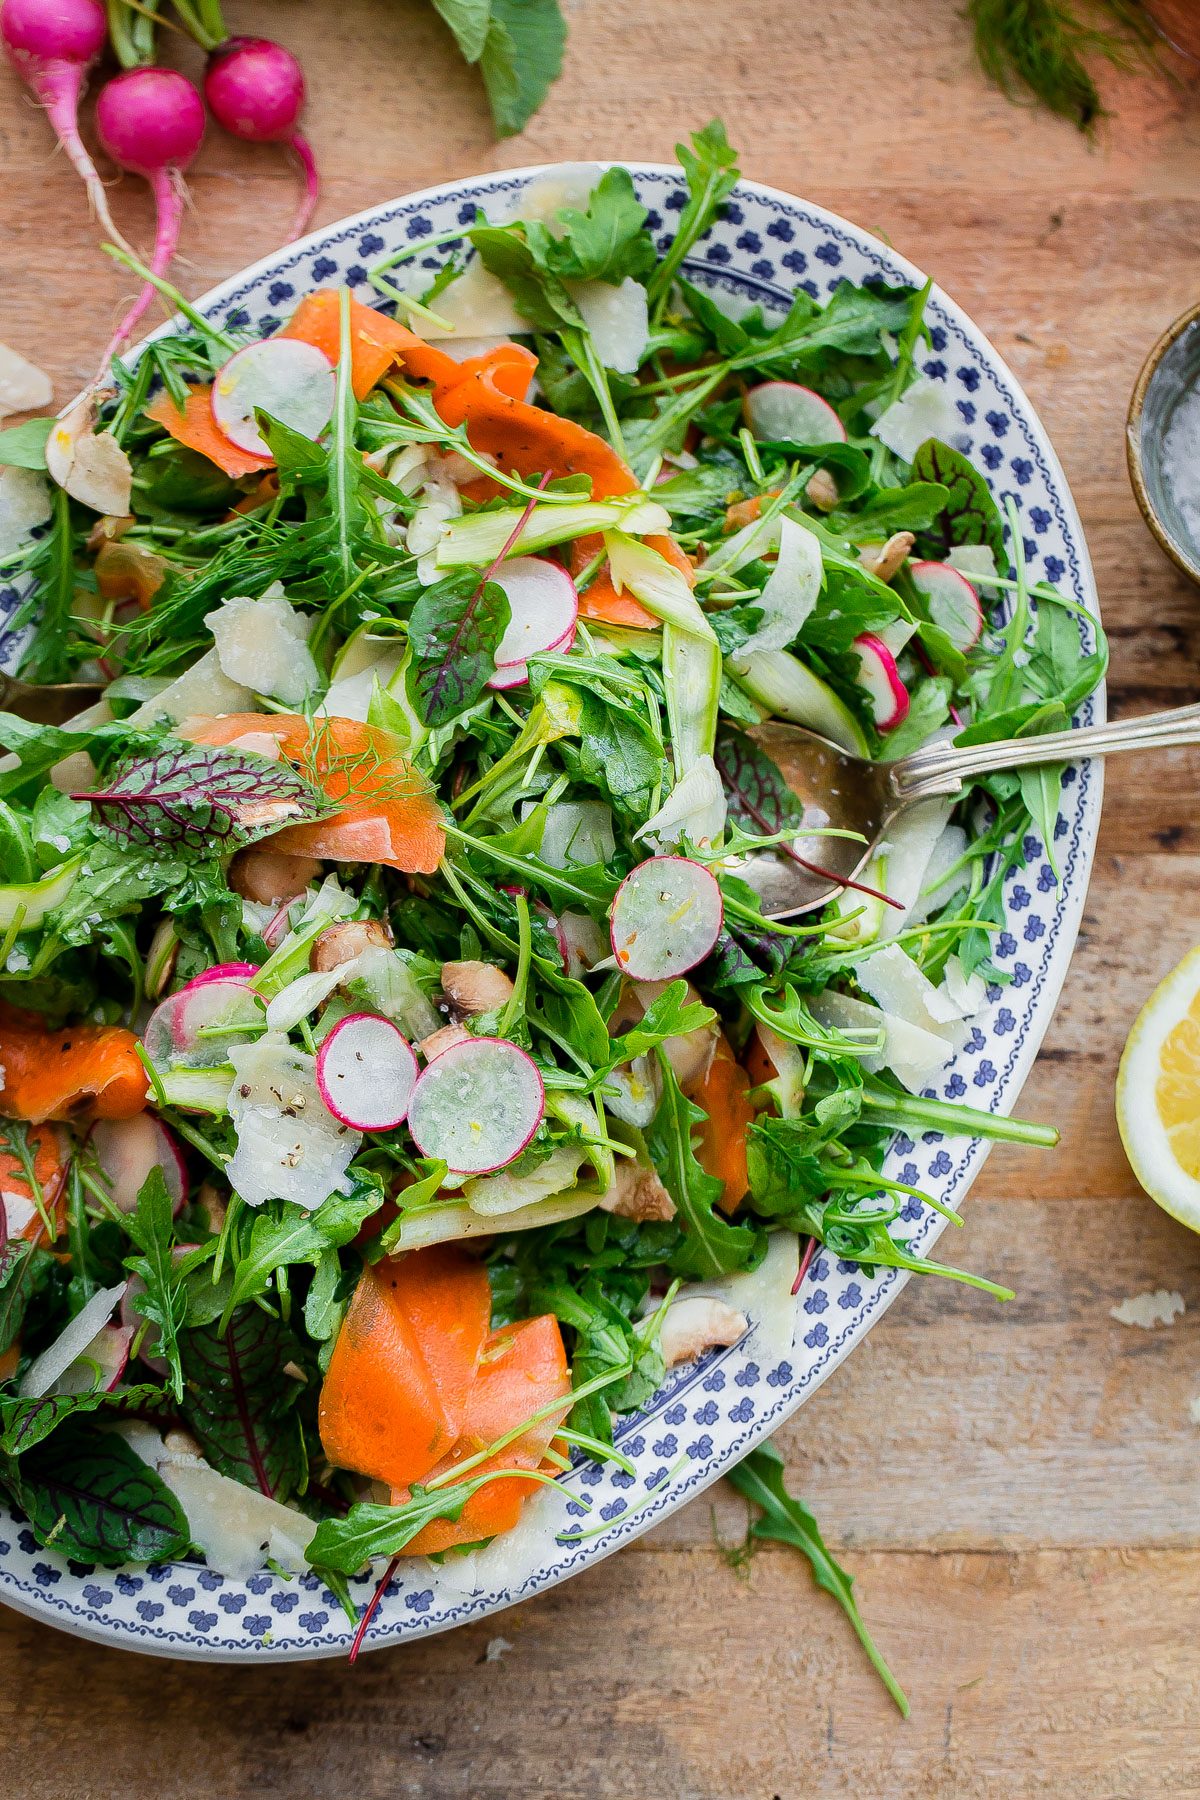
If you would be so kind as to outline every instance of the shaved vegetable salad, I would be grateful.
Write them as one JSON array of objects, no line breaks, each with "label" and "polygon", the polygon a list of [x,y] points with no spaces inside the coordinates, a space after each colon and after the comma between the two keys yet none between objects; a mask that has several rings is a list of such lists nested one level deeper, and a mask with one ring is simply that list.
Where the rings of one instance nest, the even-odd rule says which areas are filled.
[{"label": "shaved vegetable salad", "polygon": [[691,198],[659,243],[624,169],[566,169],[440,246],[437,274],[397,253],[372,274],[377,307],[344,289],[313,292],[265,336],[211,324],[150,273],[182,315],[64,420],[0,432],[0,541],[7,576],[35,578],[18,618],[20,675],[33,684],[95,683],[95,701],[60,725],[0,714],[0,1354],[0,1481],[43,1544],[101,1565],[201,1555],[224,1574],[315,1568],[347,1600],[349,1575],[405,1554],[443,1556],[499,1538],[573,1458],[617,1459],[612,1424],[652,1396],[669,1367],[756,1329],[790,1348],[796,1292],[815,1244],[863,1266],[911,1268],[1006,1291],[909,1251],[916,1190],[880,1172],[896,1130],[1053,1143],[1053,1131],[935,1101],[925,1093],[1005,971],[991,959],[1005,879],[1035,830],[1053,855],[1058,771],[989,775],[907,814],[853,885],[813,911],[771,920],[744,874],[751,853],[794,857],[801,807],[756,734],[774,716],[883,760],[945,735],[977,740],[1060,728],[1104,672],[1105,651],[1082,652],[1077,607],[1027,573],[985,482],[943,435],[921,359],[927,289],[841,283],[824,305],[798,287],[785,318],[719,304],[693,255],[738,178],[733,154],[716,123],[679,150]]}]

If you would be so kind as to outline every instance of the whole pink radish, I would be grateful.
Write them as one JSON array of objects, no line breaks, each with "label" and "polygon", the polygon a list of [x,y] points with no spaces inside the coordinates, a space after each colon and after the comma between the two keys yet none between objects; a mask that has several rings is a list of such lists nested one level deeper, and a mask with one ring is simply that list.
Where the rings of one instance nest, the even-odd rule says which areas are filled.
[{"label": "whole pink radish", "polygon": [[318,198],[318,175],[312,149],[297,127],[306,97],[303,73],[297,59],[281,45],[265,39],[237,36],[227,39],[210,54],[205,81],[205,97],[216,120],[233,135],[249,142],[286,143],[292,147],[301,165],[305,182],[305,195],[292,223],[289,241],[306,231]]},{"label": "whole pink radish", "polygon": [[107,39],[106,14],[99,0],[4,0],[0,8],[0,37],[10,61],[41,103],[71,163],[84,183],[92,206],[105,232],[124,249],[130,248],[112,220],[101,179],[79,135],[77,113],[89,70],[99,56]]},{"label": "whole pink radish", "polygon": [[[155,275],[164,276],[176,248],[185,197],[182,173],[197,153],[204,135],[205,117],[202,99],[190,81],[176,71],[155,67],[132,69],[119,74],[101,90],[96,107],[97,132],[103,149],[119,166],[143,177],[151,186],[156,204],[156,240],[150,268]],[[148,282],[119,326],[106,353],[105,363],[127,339],[153,299],[155,288]]]}]

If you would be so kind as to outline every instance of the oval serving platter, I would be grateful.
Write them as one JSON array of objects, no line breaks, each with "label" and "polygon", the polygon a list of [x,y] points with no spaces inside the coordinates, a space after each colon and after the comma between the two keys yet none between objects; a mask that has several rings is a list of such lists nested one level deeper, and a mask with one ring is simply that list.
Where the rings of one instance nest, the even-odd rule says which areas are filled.
[{"label": "oval serving platter", "polygon": [[[483,1617],[554,1585],[620,1548],[705,1489],[808,1399],[892,1304],[909,1276],[896,1270],[873,1276],[822,1251],[813,1259],[796,1301],[792,1340],[754,1324],[740,1343],[675,1370],[641,1413],[622,1418],[616,1440],[637,1473],[582,1462],[528,1504],[521,1525],[486,1550],[438,1566],[421,1557],[407,1561],[390,1584],[363,1648],[401,1643]],[[265,1571],[236,1582],[194,1563],[95,1570],[38,1547],[20,1515],[0,1506],[0,1600],[21,1611],[87,1639],[159,1656],[233,1662],[300,1660],[346,1654],[354,1631],[331,1592],[314,1575],[287,1580]],[[1025,839],[1026,863],[1005,885],[1007,926],[994,953],[1012,980],[992,988],[969,1042],[940,1072],[936,1096],[1001,1113],[1012,1111],[1053,1012],[1078,931],[1099,821],[1103,764],[1083,762],[1064,771],[1054,845],[1060,884],[1037,838]],[[1032,579],[1049,579],[1094,617],[1099,607],[1080,522],[1055,452],[1021,388],[978,328],[934,286],[926,311],[932,338],[922,371],[945,386],[962,426],[954,442],[984,475],[996,496],[1015,500]],[[780,315],[798,287],[825,301],[841,279],[923,284],[924,276],[879,240],[826,210],[749,181],[741,183],[683,271],[733,313],[755,304]],[[345,283],[367,291],[367,267],[393,251],[473,222],[476,210],[507,205],[544,167],[502,172],[426,190],[330,226],[249,268],[195,302],[215,322],[272,331],[308,290]],[[985,1143],[928,1133],[918,1142],[897,1136],[886,1172],[958,1209],[988,1152]],[[686,199],[677,167],[627,164],[662,248]],[[917,1254],[928,1255],[946,1223],[929,1207],[910,1199],[902,1220]],[[1105,716],[1102,687],[1082,705],[1075,723],[1097,723]],[[11,615],[22,594],[0,587],[0,618]],[[352,1580],[351,1593],[365,1603],[375,1578],[367,1573]],[[420,260],[434,271],[453,248],[443,243]]]}]

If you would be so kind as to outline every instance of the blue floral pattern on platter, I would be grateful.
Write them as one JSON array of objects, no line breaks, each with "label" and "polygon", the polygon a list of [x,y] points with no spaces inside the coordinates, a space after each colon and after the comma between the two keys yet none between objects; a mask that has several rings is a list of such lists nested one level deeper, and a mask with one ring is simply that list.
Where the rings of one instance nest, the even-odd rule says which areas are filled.
[{"label": "blue floral pattern on platter", "polygon": [[[622,1420],[617,1441],[637,1474],[583,1462],[528,1506],[519,1555],[508,1554],[502,1574],[489,1579],[486,1551],[470,1571],[414,1558],[393,1578],[366,1643],[371,1648],[428,1635],[513,1604],[603,1558],[696,1495],[807,1400],[890,1305],[909,1277],[897,1270],[867,1278],[856,1265],[822,1252],[813,1259],[798,1298],[791,1355],[765,1354],[755,1328],[737,1345],[675,1370],[642,1412]],[[353,1631],[333,1594],[313,1574],[287,1580],[265,1571],[238,1582],[194,1564],[97,1570],[38,1547],[22,1516],[0,1508],[0,1598],[22,1611],[90,1639],[158,1655],[227,1661],[291,1660],[345,1654]],[[1012,872],[1006,892],[1008,928],[997,938],[995,958],[1011,979],[993,987],[969,1041],[942,1071],[933,1095],[1002,1113],[1012,1110],[1053,1011],[1078,930],[1100,815],[1102,764],[1083,762],[1064,771],[1054,849],[1061,885],[1038,838],[1026,838],[1026,869]],[[1055,453],[1016,380],[967,317],[934,287],[927,311],[932,341],[921,363],[924,374],[944,385],[962,424],[954,443],[985,475],[997,498],[1015,501],[1032,579],[1049,579],[1093,616],[1099,609],[1080,522]],[[687,276],[738,307],[757,304],[778,315],[798,287],[824,302],[842,279],[922,283],[921,274],[881,242],[828,212],[776,191],[744,182],[684,267]],[[543,170],[526,169],[448,185],[363,213],[266,259],[197,302],[205,316],[223,325],[273,331],[304,292],[345,282],[369,299],[366,268],[384,254],[474,221],[475,209],[507,201]],[[917,1143],[899,1134],[889,1155],[888,1173],[956,1209],[982,1165],[988,1146],[928,1131]],[[686,198],[675,168],[629,164],[661,249]],[[946,1221],[914,1198],[902,1217],[917,1253],[929,1254]],[[1103,689],[1082,705],[1075,723],[1098,723],[1105,715]],[[433,247],[418,261],[434,272],[454,247]],[[375,1577],[365,1573],[351,1582],[351,1592],[365,1604]],[[0,618],[11,615],[21,593],[0,587]]]}]

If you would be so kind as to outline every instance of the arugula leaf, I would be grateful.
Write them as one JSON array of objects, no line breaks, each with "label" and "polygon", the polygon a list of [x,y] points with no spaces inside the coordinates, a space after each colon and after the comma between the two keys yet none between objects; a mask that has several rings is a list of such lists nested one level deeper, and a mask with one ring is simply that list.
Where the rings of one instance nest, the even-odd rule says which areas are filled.
[{"label": "arugula leaf", "polygon": [[158,1562],[183,1555],[191,1546],[191,1531],[182,1507],[158,1475],[116,1433],[99,1433],[69,1423],[54,1433],[52,1442],[42,1444],[21,1459],[9,1458],[0,1470],[0,1480],[26,1515],[36,1539],[70,1558],[116,1568],[127,1562]]},{"label": "arugula leaf", "polygon": [[38,470],[46,470],[45,448],[49,433],[56,421],[52,419],[35,418],[0,432],[0,467],[10,466]]},{"label": "arugula leaf", "polygon": [[940,518],[924,532],[919,548],[923,556],[943,560],[950,549],[959,544],[981,544],[992,548],[998,573],[1005,576],[1010,571],[1002,518],[984,478],[960,452],[934,438],[919,447],[911,465],[913,482],[936,482],[948,490],[948,498]]},{"label": "arugula leaf", "polygon": [[825,522],[827,529],[850,543],[861,544],[903,531],[919,532],[931,528],[949,503],[949,490],[941,483],[918,481],[904,487],[881,489],[854,513],[833,512]]},{"label": "arugula leaf", "polygon": [[652,792],[662,778],[665,758],[649,727],[634,709],[606,702],[591,690],[584,692],[581,713],[581,740],[578,750],[562,741],[558,751],[569,768],[574,760],[579,776],[605,792],[621,812],[642,819],[649,813]]},{"label": "arugula leaf", "polygon": [[637,198],[630,173],[622,167],[608,168],[589,196],[587,212],[565,207],[559,215],[564,234],[555,249],[554,264],[560,274],[575,279],[598,279],[618,286],[627,276],[642,282],[655,266],[656,256],[652,238],[645,228],[647,210]]},{"label": "arugula leaf", "polygon": [[410,693],[424,723],[433,728],[446,725],[477,701],[495,668],[494,652],[511,618],[508,597],[498,582],[481,582],[474,570],[462,570],[426,589],[414,607],[409,626],[409,637],[417,659],[409,674]]},{"label": "arugula leaf", "polygon": [[156,753],[121,761],[99,789],[71,795],[72,799],[91,802],[101,828],[123,847],[182,851],[209,857],[229,853],[288,824],[309,820],[328,810],[327,803],[289,763],[223,747],[195,746],[171,739]]},{"label": "arugula leaf", "polygon": [[151,1170],[139,1192],[136,1210],[121,1222],[142,1255],[126,1259],[125,1267],[144,1282],[145,1292],[137,1296],[137,1311],[160,1330],[156,1353],[167,1360],[170,1386],[177,1400],[183,1399],[183,1375],[178,1338],[188,1306],[182,1279],[175,1271],[172,1249],[175,1237],[172,1200],[167,1190],[162,1169],[158,1165]]},{"label": "arugula leaf", "polygon": [[271,1203],[254,1219],[248,1247],[237,1261],[222,1318],[222,1329],[226,1328],[236,1307],[266,1292],[276,1271],[292,1264],[320,1262],[325,1252],[350,1242],[365,1221],[381,1205],[381,1197],[373,1188],[351,1196],[333,1195],[312,1212],[292,1203]]},{"label": "arugula leaf", "polygon": [[789,1493],[784,1485],[784,1460],[771,1442],[759,1446],[725,1475],[730,1484],[762,1509],[762,1516],[753,1527],[754,1539],[780,1541],[797,1549],[808,1559],[817,1585],[829,1592],[844,1610],[867,1655],[902,1716],[908,1718],[910,1708],[906,1698],[871,1637],[853,1596],[853,1577],[839,1566],[823,1542],[817,1522],[805,1503]]},{"label": "arugula leaf", "polygon": [[676,144],[676,153],[685,174],[690,198],[680,215],[675,237],[648,285],[654,317],[660,316],[668,300],[676,272],[696,242],[718,217],[719,209],[736,185],[740,175],[736,153],[729,145],[722,122],[714,118],[701,132],[691,134],[692,151],[682,144]]},{"label": "arugula leaf", "polygon": [[834,291],[825,309],[815,311],[794,305],[788,317],[774,333],[731,356],[731,368],[766,367],[811,360],[818,351],[835,350],[855,355],[869,356],[880,352],[882,332],[899,332],[908,320],[912,290],[881,287],[857,287],[845,280]]},{"label": "arugula leaf", "polygon": [[673,1272],[704,1280],[748,1266],[755,1258],[762,1240],[749,1224],[734,1226],[714,1211],[725,1189],[721,1179],[707,1175],[695,1157],[690,1133],[707,1116],[684,1097],[662,1047],[657,1052],[662,1075],[663,1091],[659,1107],[646,1134],[647,1146],[660,1178],[675,1203],[684,1229],[683,1243],[668,1264]]},{"label": "arugula leaf", "polygon": [[506,286],[517,310],[537,332],[557,332],[565,326],[583,330],[583,319],[560,277],[547,260],[547,249],[555,244],[544,227],[518,224],[514,227],[477,227],[468,233],[486,269]]},{"label": "arugula leaf", "polygon": [[647,1010],[639,1024],[612,1041],[609,1047],[608,1061],[615,1066],[646,1054],[673,1036],[685,1035],[710,1023],[716,1016],[712,1008],[697,1002],[687,1003],[687,982],[681,978],[670,983]]},{"label": "arugula leaf", "polygon": [[491,0],[488,32],[480,63],[498,137],[518,134],[544,102],[550,87],[560,74],[567,28],[557,0]]},{"label": "arugula leaf", "polygon": [[812,610],[798,634],[800,643],[834,653],[847,653],[860,635],[877,630],[899,617],[901,602],[886,591],[882,593],[869,582],[841,568],[826,566],[824,585]]},{"label": "arugula leaf", "polygon": [[471,1491],[471,1484],[464,1481],[428,1493],[415,1484],[409,1500],[397,1506],[359,1502],[352,1506],[344,1519],[322,1519],[305,1553],[311,1566],[351,1576],[368,1562],[397,1555],[429,1522],[442,1518],[457,1522]]},{"label": "arugula leaf", "polygon": [[180,1337],[186,1387],[183,1410],[187,1425],[199,1442],[206,1459],[221,1472],[276,1499],[284,1500],[305,1486],[306,1461],[303,1437],[295,1405],[303,1385],[284,1372],[288,1363],[300,1364],[304,1354],[298,1339],[288,1327],[255,1305],[238,1308],[224,1333],[217,1325],[187,1330]]},{"label": "arugula leaf", "polygon": [[95,844],[64,903],[50,916],[56,935],[68,946],[89,945],[102,925],[131,911],[140,901],[159,895],[164,912],[177,912],[187,905],[206,905],[229,897],[220,868],[215,862],[191,864],[167,856],[130,857],[128,851],[113,844]]}]

